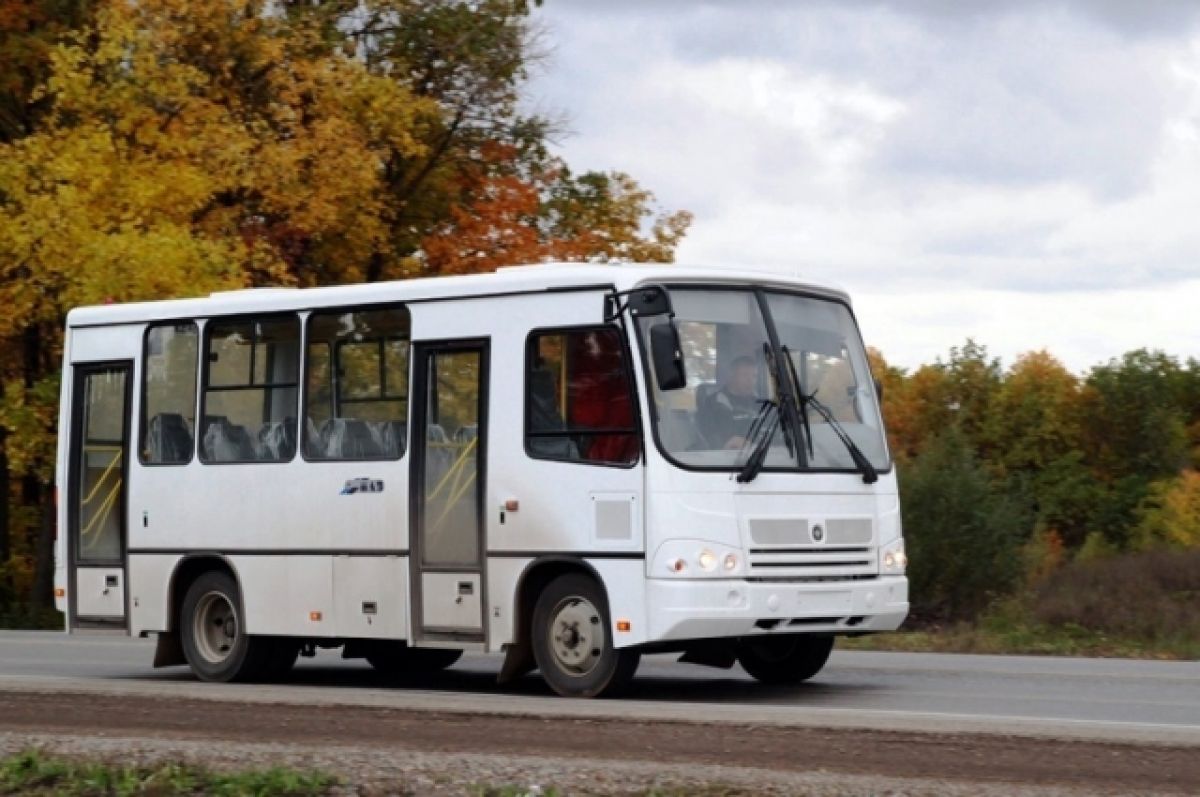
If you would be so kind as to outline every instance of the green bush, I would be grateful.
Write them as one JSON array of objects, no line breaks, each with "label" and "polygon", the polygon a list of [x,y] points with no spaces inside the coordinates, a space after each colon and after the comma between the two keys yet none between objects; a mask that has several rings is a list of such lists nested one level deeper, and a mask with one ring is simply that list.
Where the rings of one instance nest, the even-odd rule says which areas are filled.
[{"label": "green bush", "polygon": [[1033,521],[1023,502],[993,485],[964,435],[953,427],[939,435],[912,463],[902,468],[900,478],[903,523],[909,556],[910,597],[914,619],[919,623],[930,620],[969,619],[978,615],[997,595],[1006,594],[1021,573],[1020,547],[1029,536]]}]

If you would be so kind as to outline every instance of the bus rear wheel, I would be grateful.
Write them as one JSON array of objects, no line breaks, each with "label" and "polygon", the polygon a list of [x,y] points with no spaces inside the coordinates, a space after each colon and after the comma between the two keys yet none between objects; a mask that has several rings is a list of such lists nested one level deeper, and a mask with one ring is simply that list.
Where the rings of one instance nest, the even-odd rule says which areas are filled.
[{"label": "bus rear wheel", "polygon": [[815,676],[825,665],[833,648],[834,638],[828,635],[804,634],[798,635],[752,637],[743,639],[738,646],[737,660],[747,672],[758,681],[770,684],[798,684]]},{"label": "bus rear wheel", "polygon": [[580,573],[570,573],[558,577],[546,586],[535,604],[531,626],[534,658],[545,681],[558,695],[570,697],[591,697],[615,694],[628,685],[636,671],[640,657],[639,652],[615,648],[610,630],[611,626],[606,598],[602,588],[594,579]]},{"label": "bus rear wheel", "polygon": [[205,681],[223,682],[252,679],[266,673],[271,663],[273,650],[269,640],[249,636],[245,631],[239,591],[235,581],[229,574],[219,571],[207,571],[196,578],[188,588],[181,607],[179,626],[182,645],[186,660],[197,677]]}]

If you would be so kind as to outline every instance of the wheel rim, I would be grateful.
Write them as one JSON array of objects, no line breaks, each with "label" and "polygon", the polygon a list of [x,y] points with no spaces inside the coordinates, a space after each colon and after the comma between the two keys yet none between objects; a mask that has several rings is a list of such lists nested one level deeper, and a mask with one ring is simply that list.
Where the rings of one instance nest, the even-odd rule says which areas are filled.
[{"label": "wheel rim", "polygon": [[237,613],[228,597],[221,592],[213,591],[205,594],[199,601],[193,616],[193,637],[198,651],[202,657],[210,663],[217,664],[224,662],[231,654],[237,642],[239,633]]},{"label": "wheel rim", "polygon": [[549,647],[554,657],[556,665],[563,671],[575,676],[585,676],[596,667],[602,655],[606,642],[606,635],[600,612],[591,602],[581,597],[575,596],[561,600],[553,610],[549,627]]}]

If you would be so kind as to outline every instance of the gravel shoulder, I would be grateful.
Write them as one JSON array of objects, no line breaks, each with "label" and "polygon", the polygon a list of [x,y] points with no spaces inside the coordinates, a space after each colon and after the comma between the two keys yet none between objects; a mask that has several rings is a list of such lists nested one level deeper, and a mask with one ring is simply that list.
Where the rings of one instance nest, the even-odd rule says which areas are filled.
[{"label": "gravel shoulder", "polygon": [[323,769],[341,777],[352,793],[464,794],[481,784],[552,787],[571,793],[628,794],[655,787],[693,792],[705,784],[722,784],[733,794],[983,794],[1200,793],[1200,757],[1194,747],[1001,736],[690,722],[455,714],[372,707],[225,702],[206,700],[0,691],[0,751],[11,752],[33,746],[59,753],[151,761],[172,758],[229,767],[288,765]]}]

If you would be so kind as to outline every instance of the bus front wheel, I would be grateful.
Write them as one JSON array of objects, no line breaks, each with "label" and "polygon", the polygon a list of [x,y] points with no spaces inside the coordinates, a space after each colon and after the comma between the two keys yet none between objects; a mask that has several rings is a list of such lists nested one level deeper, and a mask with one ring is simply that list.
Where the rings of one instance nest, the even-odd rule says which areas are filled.
[{"label": "bus front wheel", "polygon": [[747,672],[758,681],[770,684],[798,684],[815,676],[825,665],[833,648],[834,638],[828,635],[808,634],[752,637],[743,639],[738,646],[737,660]]},{"label": "bus front wheel", "polygon": [[534,658],[545,681],[558,695],[572,697],[590,697],[616,693],[628,685],[638,666],[640,654],[635,651],[614,648],[607,602],[602,588],[594,579],[579,573],[570,573],[557,577],[544,588],[535,605],[531,625]]}]

